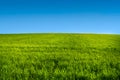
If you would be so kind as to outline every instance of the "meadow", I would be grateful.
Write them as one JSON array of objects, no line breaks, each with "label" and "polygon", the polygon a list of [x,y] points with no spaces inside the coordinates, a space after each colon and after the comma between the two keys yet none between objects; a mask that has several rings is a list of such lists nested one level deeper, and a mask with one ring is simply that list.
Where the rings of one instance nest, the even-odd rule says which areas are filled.
[{"label": "meadow", "polygon": [[59,34],[44,34],[40,33],[42,34],[0,34],[0,80],[120,80],[120,35],[110,34]]}]

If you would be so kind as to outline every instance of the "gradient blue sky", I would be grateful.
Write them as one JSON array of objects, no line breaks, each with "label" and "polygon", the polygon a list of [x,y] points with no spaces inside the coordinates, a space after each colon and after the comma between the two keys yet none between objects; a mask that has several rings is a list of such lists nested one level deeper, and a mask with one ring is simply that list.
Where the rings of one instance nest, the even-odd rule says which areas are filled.
[{"label": "gradient blue sky", "polygon": [[36,32],[34,33],[43,32],[59,32],[86,33],[120,33],[120,0],[0,0],[0,33],[31,33]]}]

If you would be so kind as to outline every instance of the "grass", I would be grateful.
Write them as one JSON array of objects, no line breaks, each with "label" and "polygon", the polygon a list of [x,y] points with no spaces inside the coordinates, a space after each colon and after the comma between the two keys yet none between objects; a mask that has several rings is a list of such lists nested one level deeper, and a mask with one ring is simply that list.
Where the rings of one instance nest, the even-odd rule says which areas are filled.
[{"label": "grass", "polygon": [[106,34],[1,34],[0,37],[0,80],[120,80],[120,35]]}]

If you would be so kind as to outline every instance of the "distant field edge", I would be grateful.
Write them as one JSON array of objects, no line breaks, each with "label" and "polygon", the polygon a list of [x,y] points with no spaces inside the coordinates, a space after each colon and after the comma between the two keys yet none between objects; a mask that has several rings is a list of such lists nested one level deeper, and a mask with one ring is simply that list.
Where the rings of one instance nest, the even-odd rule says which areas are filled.
[{"label": "distant field edge", "polygon": [[27,34],[90,34],[93,35],[91,34],[98,35],[120,35],[120,34],[114,33],[77,33],[73,32],[75,33],[71,32],[72,33],[64,32],[57,32],[59,33],[55,32],[47,32],[49,33],[45,32],[47,33],[0,33],[0,35],[16,35],[14,34],[18,35],[16,34],[20,35],[24,34],[22,35]]}]

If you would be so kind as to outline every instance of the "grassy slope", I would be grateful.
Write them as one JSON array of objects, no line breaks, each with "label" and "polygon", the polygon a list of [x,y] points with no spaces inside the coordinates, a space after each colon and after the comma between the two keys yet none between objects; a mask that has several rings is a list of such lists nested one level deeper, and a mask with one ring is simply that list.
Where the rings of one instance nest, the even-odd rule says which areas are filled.
[{"label": "grassy slope", "polygon": [[112,35],[100,34],[102,35],[96,34],[17,34],[9,35],[5,34],[7,35],[0,35],[0,80],[88,80],[115,80],[120,79],[120,35]]}]

